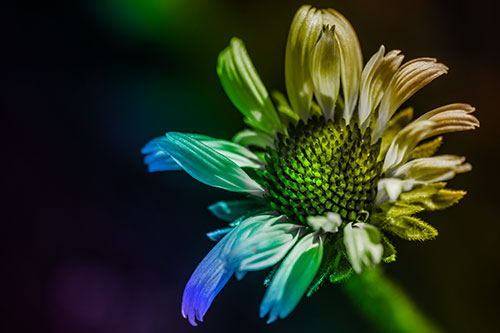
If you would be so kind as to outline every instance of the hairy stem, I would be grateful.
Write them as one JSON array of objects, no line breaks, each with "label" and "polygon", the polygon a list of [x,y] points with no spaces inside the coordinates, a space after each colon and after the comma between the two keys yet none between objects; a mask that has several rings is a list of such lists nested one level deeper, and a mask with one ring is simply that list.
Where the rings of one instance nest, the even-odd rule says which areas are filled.
[{"label": "hairy stem", "polygon": [[349,279],[343,283],[344,290],[355,304],[369,321],[381,332],[417,332],[421,333],[442,331],[433,322],[422,313],[400,287],[384,275],[380,269],[375,269],[359,275],[355,274]]}]

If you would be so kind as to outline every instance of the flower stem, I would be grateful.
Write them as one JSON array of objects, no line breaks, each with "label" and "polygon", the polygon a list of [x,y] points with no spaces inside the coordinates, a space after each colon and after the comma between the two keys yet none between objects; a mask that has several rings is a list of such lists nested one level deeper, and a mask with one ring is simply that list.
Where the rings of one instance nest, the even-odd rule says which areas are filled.
[{"label": "flower stem", "polygon": [[349,279],[343,283],[344,290],[354,303],[371,323],[381,332],[440,332],[441,330],[428,318],[422,313],[400,287],[383,274],[380,269],[375,269],[359,275],[355,274]]}]

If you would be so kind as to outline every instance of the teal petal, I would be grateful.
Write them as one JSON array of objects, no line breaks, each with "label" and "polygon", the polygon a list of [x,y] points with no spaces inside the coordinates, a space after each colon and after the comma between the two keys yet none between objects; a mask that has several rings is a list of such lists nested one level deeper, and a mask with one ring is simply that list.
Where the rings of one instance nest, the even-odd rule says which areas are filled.
[{"label": "teal petal", "polygon": [[317,272],[321,262],[323,254],[323,238],[317,233],[310,233],[302,238],[293,248],[280,265],[272,280],[270,285],[267,290],[260,307],[260,316],[263,317],[269,314],[267,323],[273,322],[278,318],[284,318],[289,315],[296,306],[308,288]]},{"label": "teal petal", "polygon": [[243,216],[247,216],[254,215],[257,211],[261,211],[266,208],[265,203],[257,200],[249,199],[244,200],[224,201],[220,201],[209,206],[208,209],[218,218],[228,222],[232,222],[239,218]]},{"label": "teal petal", "polygon": [[270,134],[274,134],[278,131],[282,131],[283,126],[273,105],[269,95],[265,87],[257,73],[249,57],[242,41],[236,38],[232,38],[228,47],[221,52],[218,59],[217,72],[223,87],[226,93],[231,101],[245,117],[245,121],[254,128]]},{"label": "teal petal", "polygon": [[201,182],[211,186],[221,188],[229,191],[240,192],[245,192],[259,196],[265,191],[236,164],[228,158],[201,142],[185,134],[179,133],[171,132],[166,134],[167,140],[162,141],[159,146],[166,152],[189,174],[194,178]]}]

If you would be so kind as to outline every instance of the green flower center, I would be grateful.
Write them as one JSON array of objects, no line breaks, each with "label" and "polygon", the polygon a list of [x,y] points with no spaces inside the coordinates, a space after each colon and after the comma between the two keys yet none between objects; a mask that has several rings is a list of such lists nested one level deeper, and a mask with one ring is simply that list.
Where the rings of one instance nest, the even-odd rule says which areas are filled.
[{"label": "green flower center", "polygon": [[380,149],[380,141],[373,145],[371,143],[371,132],[368,128],[363,135],[358,125],[354,123],[348,124],[343,120],[338,122],[328,121],[321,117],[314,117],[305,124],[302,120],[294,127],[289,129],[288,135],[280,135],[275,142],[275,149],[268,149],[266,153],[266,169],[259,174],[269,193],[264,196],[272,208],[287,215],[291,219],[305,224],[308,216],[322,216],[329,212],[339,213],[344,221],[365,221],[371,212],[376,194],[377,184],[381,175],[382,161],[377,160]]}]

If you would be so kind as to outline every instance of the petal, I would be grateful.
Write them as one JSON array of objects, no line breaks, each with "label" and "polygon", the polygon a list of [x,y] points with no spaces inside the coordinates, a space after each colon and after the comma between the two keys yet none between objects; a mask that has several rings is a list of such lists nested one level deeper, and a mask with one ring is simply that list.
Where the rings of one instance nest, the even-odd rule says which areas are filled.
[{"label": "petal", "polygon": [[436,78],[446,73],[448,69],[444,64],[436,62],[436,59],[430,58],[417,58],[402,65],[394,75],[386,90],[380,104],[378,117],[375,123],[373,131],[374,134],[373,139],[374,143],[382,134],[388,122],[394,113],[401,105],[418,91]]},{"label": "petal", "polygon": [[201,142],[206,145],[228,158],[233,162],[240,167],[263,168],[263,162],[252,152],[248,149],[243,146],[233,142],[225,140],[220,139],[216,139],[208,136],[197,134],[185,134],[190,137]]},{"label": "petal", "polygon": [[337,233],[338,229],[342,222],[341,216],[339,214],[331,212],[327,212],[326,216],[309,216],[307,219],[307,223],[314,231],[318,231],[323,230],[321,231],[332,233]]},{"label": "petal", "polygon": [[193,326],[197,325],[196,321],[202,321],[205,314],[216,296],[234,273],[234,269],[227,265],[227,256],[231,251],[240,239],[244,239],[253,233],[252,232],[271,218],[269,215],[257,215],[244,220],[224,236],[214,247],[200,263],[194,271],[185,288],[182,303],[182,314]]},{"label": "petal", "polygon": [[321,262],[323,254],[323,238],[316,233],[310,233],[302,238],[293,248],[281,264],[275,274],[267,290],[260,307],[260,316],[263,317],[269,314],[268,323],[274,322],[277,318],[285,318],[296,306],[308,288],[317,272]]},{"label": "petal", "polygon": [[314,87],[314,94],[324,114],[327,119],[333,119],[334,109],[340,86],[340,60],[339,49],[335,37],[334,27],[324,26],[318,41],[313,49],[310,61],[310,71]]},{"label": "petal", "polygon": [[391,51],[386,55],[384,57],[385,49],[383,45],[382,45],[377,53],[373,55],[364,68],[361,77],[359,109],[359,123],[365,125],[369,122],[365,122],[380,103],[384,93],[392,78],[399,67],[404,57],[403,55],[399,55],[400,51],[396,50]]},{"label": "petal", "polygon": [[270,134],[275,134],[276,131],[282,131],[283,127],[265,87],[257,73],[250,59],[242,41],[234,37],[227,48],[221,52],[218,59],[217,72],[224,90],[232,102],[245,117],[245,121],[254,128]]},{"label": "petal", "polygon": [[291,125],[295,126],[300,119],[299,115],[293,111],[292,107],[289,104],[286,97],[279,91],[272,91],[271,95],[275,103],[281,119],[283,123],[287,128]]},{"label": "petal", "polygon": [[322,10],[323,24],[327,24],[335,28],[335,36],[340,49],[341,67],[341,76],[344,104],[344,119],[349,122],[355,109],[358,96],[363,60],[360,45],[356,33],[348,20],[335,10],[331,9]]},{"label": "petal", "polygon": [[409,124],[399,133],[394,138],[387,152],[384,162],[384,172],[390,168],[395,168],[400,164],[405,162],[414,149],[419,142],[430,137],[456,131],[470,130],[479,127],[479,121],[471,114],[475,109],[467,104],[455,103],[432,110],[423,115]]},{"label": "petal", "polygon": [[375,204],[378,205],[384,202],[389,201],[394,201],[398,199],[401,193],[406,192],[412,190],[414,186],[419,184],[413,179],[384,178],[379,180],[378,184],[377,195],[375,200]]},{"label": "petal", "polygon": [[304,121],[308,119],[310,111],[313,89],[313,85],[310,74],[309,65],[309,59],[312,50],[322,29],[321,11],[306,4],[300,8],[295,15],[291,25],[286,46],[285,63],[285,78],[286,90],[289,97],[292,108],[300,117]]},{"label": "petal", "polygon": [[412,179],[424,183],[430,183],[443,181],[451,179],[457,174],[470,171],[472,168],[470,164],[465,162],[465,157],[462,157],[454,155],[441,155],[436,157],[419,158],[406,163],[396,169],[392,176],[401,179]]},{"label": "petal", "polygon": [[244,129],[234,135],[232,141],[239,145],[244,146],[253,146],[265,149],[267,147],[274,147],[273,141],[271,138],[264,134],[259,133],[259,132],[248,129]]},{"label": "petal", "polygon": [[247,200],[220,201],[209,206],[208,209],[217,217],[223,220],[228,222],[232,222],[239,218],[243,216],[247,216],[254,215],[256,211],[262,210],[266,207],[264,203],[256,200],[250,199],[245,199]]},{"label": "petal", "polygon": [[276,264],[284,257],[297,241],[299,236],[299,232],[302,228],[295,224],[279,222],[284,216],[274,217],[274,222],[267,223],[257,230],[251,236],[244,240],[239,242],[228,257],[228,264],[235,268],[237,278],[242,278],[247,271],[261,270],[267,268]]},{"label": "petal", "polygon": [[159,143],[167,138],[163,137],[158,137],[151,140],[141,149],[141,153],[145,155],[144,162],[148,167],[149,172],[172,171],[183,170],[172,158],[169,154],[160,148]]},{"label": "petal", "polygon": [[252,179],[237,165],[228,158],[201,142],[187,135],[180,133],[171,132],[166,134],[166,140],[159,143],[160,148],[168,153],[184,170],[194,178],[205,184],[215,187],[237,192],[245,192],[256,195],[262,195],[263,191],[262,187]]},{"label": "petal", "polygon": [[359,223],[353,224],[351,221],[344,229],[344,243],[349,261],[350,261],[353,268],[358,274],[362,272],[365,266],[370,268],[374,265],[380,263],[383,253],[383,246],[381,243],[381,236],[379,231],[375,226],[365,223]]}]

